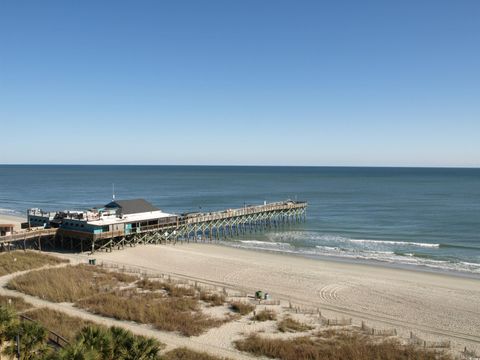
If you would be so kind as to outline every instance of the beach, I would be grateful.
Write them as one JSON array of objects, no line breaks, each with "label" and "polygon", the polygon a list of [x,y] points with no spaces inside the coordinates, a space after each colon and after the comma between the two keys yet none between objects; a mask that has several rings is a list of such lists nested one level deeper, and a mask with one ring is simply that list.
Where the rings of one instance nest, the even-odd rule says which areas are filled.
[{"label": "beach", "polygon": [[0,224],[13,224],[14,226],[15,231],[18,231],[21,227],[21,223],[26,221],[26,219],[18,216],[7,215],[5,214],[0,214]]},{"label": "beach", "polygon": [[396,328],[400,336],[408,337],[411,331],[427,340],[451,340],[453,348],[461,349],[465,346],[479,350],[480,341],[480,280],[444,274],[391,268],[362,264],[313,259],[296,256],[233,248],[220,245],[191,243],[179,245],[151,245],[139,246],[109,253],[95,253],[96,260],[131,266],[240,290],[250,293],[260,289],[268,292],[276,299],[290,302],[295,306],[317,307],[329,318],[351,317],[355,325],[364,320],[370,325],[382,328]]}]

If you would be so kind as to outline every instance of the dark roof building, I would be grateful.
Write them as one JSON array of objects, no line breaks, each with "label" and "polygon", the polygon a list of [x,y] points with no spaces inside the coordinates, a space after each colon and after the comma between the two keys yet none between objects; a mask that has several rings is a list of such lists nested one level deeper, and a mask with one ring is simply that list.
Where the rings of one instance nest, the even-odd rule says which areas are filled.
[{"label": "dark roof building", "polygon": [[112,209],[118,208],[121,214],[125,215],[139,213],[151,212],[161,210],[154,206],[150,203],[143,199],[133,199],[129,200],[115,200],[105,205],[105,208]]}]

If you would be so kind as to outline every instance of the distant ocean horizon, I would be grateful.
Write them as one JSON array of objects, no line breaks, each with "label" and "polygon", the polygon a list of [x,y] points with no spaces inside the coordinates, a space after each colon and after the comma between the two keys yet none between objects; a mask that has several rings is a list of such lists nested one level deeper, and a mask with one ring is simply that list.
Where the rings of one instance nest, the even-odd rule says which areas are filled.
[{"label": "distant ocean horizon", "polygon": [[432,167],[321,167],[265,166],[111,165],[0,165],[0,213],[25,216],[26,208],[37,207],[47,210],[84,209],[104,204],[111,200],[113,183],[117,199],[144,198],[166,212],[210,211],[288,199],[308,201],[307,222],[290,227],[228,240],[222,243],[231,246],[303,255],[359,260],[428,269],[480,274],[480,168]]}]

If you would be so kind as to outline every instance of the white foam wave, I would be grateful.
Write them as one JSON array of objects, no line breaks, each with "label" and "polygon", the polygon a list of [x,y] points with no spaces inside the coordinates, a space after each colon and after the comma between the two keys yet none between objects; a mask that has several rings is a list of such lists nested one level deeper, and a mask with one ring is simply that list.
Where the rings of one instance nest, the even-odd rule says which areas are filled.
[{"label": "white foam wave", "polygon": [[406,241],[398,241],[376,240],[354,239],[348,239],[348,241],[355,243],[361,243],[380,244],[391,245],[412,246],[430,248],[439,248],[441,244],[429,243],[410,242]]},{"label": "white foam wave", "polygon": [[247,244],[257,245],[276,246],[284,246],[288,247],[292,246],[288,243],[280,242],[272,242],[253,240],[238,240],[242,243]]}]

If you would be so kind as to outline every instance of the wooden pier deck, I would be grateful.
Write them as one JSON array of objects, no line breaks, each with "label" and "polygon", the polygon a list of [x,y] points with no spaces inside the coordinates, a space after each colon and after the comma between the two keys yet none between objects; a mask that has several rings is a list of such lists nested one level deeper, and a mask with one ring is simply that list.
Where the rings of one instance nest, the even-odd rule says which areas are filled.
[{"label": "wooden pier deck", "polygon": [[0,237],[0,246],[5,250],[30,247],[40,250],[46,246],[50,248],[65,248],[74,251],[88,251],[92,253],[103,250],[107,251],[140,244],[199,241],[213,241],[238,236],[302,222],[306,220],[307,202],[287,201],[270,203],[207,213],[201,212],[180,215],[174,223],[141,226],[132,231],[119,230],[97,234],[53,228],[49,229],[27,230],[7,236]]}]

